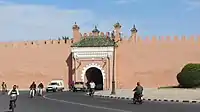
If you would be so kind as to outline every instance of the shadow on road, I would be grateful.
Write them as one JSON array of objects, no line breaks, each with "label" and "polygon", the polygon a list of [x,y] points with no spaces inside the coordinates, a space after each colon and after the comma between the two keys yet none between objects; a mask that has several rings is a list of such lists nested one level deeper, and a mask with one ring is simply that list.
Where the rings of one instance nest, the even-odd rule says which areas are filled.
[{"label": "shadow on road", "polygon": [[10,110],[5,110],[7,111],[3,111],[6,112],[13,112]]},{"label": "shadow on road", "polygon": [[135,105],[143,105],[138,103],[134,104],[133,102],[129,102],[128,104]]}]

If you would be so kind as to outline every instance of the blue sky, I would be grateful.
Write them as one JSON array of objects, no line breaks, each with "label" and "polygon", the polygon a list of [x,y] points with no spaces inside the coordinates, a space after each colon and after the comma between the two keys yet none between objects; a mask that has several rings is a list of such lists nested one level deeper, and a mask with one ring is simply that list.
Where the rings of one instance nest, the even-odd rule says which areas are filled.
[{"label": "blue sky", "polygon": [[94,28],[94,24],[98,26],[99,30],[104,32],[113,30],[113,24],[119,21],[122,26],[122,31],[124,36],[129,37],[130,35],[130,30],[135,23],[138,30],[139,35],[144,36],[153,36],[184,35],[200,35],[200,0],[0,0],[0,41],[11,41],[32,40],[45,39],[56,38],[60,36],[72,36],[72,32],[71,28],[75,21],[79,24],[82,32],[90,32]]}]

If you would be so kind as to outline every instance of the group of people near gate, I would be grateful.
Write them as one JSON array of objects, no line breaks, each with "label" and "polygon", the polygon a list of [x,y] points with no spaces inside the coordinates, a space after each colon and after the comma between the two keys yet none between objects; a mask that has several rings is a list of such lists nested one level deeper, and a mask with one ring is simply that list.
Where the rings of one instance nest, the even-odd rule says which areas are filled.
[{"label": "group of people near gate", "polygon": [[[19,93],[18,86],[16,85],[14,85],[13,88],[8,91],[7,88],[7,84],[4,82],[3,81],[1,85],[2,89],[2,94],[6,94],[4,93],[8,92],[8,95],[11,97],[16,96],[16,98],[14,99],[11,98],[10,100],[9,109],[11,109],[11,104],[13,101],[16,107],[16,103],[15,103],[17,100],[18,95],[19,97]],[[38,86],[38,90],[40,93],[38,94],[42,95],[42,92],[44,87],[43,83],[40,83]],[[35,82],[33,82],[30,86],[30,90],[34,90],[36,94],[36,87],[37,87]]]}]

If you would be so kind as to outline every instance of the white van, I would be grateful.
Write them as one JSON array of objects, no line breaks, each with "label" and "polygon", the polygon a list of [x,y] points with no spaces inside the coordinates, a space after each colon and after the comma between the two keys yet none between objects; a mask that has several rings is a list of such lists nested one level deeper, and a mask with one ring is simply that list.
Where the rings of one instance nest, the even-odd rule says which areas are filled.
[{"label": "white van", "polygon": [[52,80],[50,84],[46,87],[46,92],[53,91],[53,92],[62,91],[64,90],[64,81],[62,80]]}]

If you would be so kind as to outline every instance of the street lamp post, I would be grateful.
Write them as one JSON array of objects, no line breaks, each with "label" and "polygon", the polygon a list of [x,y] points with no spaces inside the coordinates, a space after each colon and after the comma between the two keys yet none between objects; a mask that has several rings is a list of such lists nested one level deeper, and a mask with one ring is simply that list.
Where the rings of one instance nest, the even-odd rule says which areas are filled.
[{"label": "street lamp post", "polygon": [[116,41],[115,42],[114,36],[114,32],[113,30],[112,37],[114,43],[113,50],[113,66],[112,71],[113,69],[112,80],[112,86],[111,95],[115,95],[116,93],[116,91],[115,88],[116,90],[115,85],[115,59],[116,45],[115,47],[116,43],[120,40]]},{"label": "street lamp post", "polygon": [[116,94],[115,87],[115,42],[114,40],[113,53],[113,66],[112,71],[113,69],[112,80],[112,89],[111,93],[112,95]]}]

